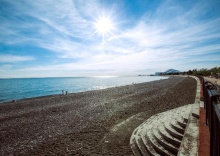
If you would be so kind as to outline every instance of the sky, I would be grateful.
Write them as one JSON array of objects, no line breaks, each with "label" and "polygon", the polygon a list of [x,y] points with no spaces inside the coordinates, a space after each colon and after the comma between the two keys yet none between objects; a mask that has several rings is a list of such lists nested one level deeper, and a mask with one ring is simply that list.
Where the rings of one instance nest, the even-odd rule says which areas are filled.
[{"label": "sky", "polygon": [[0,78],[43,77],[61,77],[84,76],[115,76],[145,74],[153,74],[156,72],[162,72],[171,68],[183,71],[191,69],[211,68],[220,65],[220,0],[113,0],[25,0],[0,0]]}]

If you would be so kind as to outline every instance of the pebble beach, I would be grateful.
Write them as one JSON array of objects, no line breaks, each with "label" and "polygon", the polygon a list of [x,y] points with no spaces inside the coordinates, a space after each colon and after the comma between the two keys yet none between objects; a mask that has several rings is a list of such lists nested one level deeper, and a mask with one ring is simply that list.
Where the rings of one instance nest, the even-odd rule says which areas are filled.
[{"label": "pebble beach", "polygon": [[188,104],[194,103],[196,92],[196,80],[188,77],[174,77],[172,76],[167,79],[143,83],[124,86],[105,89],[64,95],[58,95],[43,97],[22,100],[11,103],[4,103],[0,104],[0,155],[88,155],[133,155],[129,145],[130,135],[136,127],[152,115],[174,108]]}]

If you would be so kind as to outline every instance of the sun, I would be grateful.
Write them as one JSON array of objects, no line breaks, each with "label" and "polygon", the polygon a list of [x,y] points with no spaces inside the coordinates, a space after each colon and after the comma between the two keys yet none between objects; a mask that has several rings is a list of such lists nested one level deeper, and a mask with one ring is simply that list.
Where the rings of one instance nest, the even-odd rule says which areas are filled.
[{"label": "sun", "polygon": [[82,41],[83,42],[84,42],[90,38],[94,37],[95,36],[99,38],[100,36],[102,39],[102,44],[104,44],[108,41],[110,41],[114,38],[116,37],[115,32],[117,32],[117,28],[116,27],[117,23],[114,22],[114,21],[116,17],[114,15],[112,18],[111,14],[107,15],[106,16],[103,12],[103,15],[100,15],[99,13],[98,17],[93,17],[94,21],[90,23],[92,23],[94,32],[89,36]]},{"label": "sun", "polygon": [[99,18],[95,24],[95,27],[98,33],[103,34],[101,35],[106,35],[112,31],[114,27],[113,22],[111,21],[112,20],[106,17],[101,17],[100,20]]},{"label": "sun", "polygon": [[113,32],[115,29],[115,25],[111,17],[112,16],[103,16],[105,15],[102,16],[98,18],[97,19],[94,23],[94,25],[95,33],[93,34],[97,34],[101,36],[102,37],[102,41],[103,45],[106,41],[111,40],[109,39],[113,36],[115,36]]}]

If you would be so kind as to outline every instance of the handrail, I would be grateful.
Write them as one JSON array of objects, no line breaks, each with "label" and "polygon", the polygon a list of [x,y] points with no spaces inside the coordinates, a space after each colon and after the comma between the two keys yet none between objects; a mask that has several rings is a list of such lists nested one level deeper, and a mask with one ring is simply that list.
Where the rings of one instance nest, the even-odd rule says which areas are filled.
[{"label": "handrail", "polygon": [[220,156],[220,94],[217,90],[217,86],[216,86],[210,82],[206,81],[202,80],[203,84],[203,89],[204,103],[204,107],[206,110],[206,124],[208,125],[210,134],[210,155],[213,156]]},{"label": "handrail", "polygon": [[215,104],[214,107],[216,114],[220,122],[220,104]]}]

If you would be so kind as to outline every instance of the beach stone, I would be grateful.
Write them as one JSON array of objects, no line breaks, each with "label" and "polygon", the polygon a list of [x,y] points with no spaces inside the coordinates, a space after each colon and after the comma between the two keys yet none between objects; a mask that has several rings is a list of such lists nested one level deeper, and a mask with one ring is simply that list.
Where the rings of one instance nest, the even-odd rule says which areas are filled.
[{"label": "beach stone", "polygon": [[[196,80],[186,77],[171,77],[167,79],[150,82],[110,88],[101,90],[90,91],[79,93],[70,93],[66,96],[55,95],[47,97],[35,98],[18,101],[15,103],[2,103],[0,106],[0,136],[1,140],[0,145],[0,155],[88,155],[121,155],[133,155],[129,145],[130,136],[133,130],[147,118],[158,113],[182,106],[190,103],[194,103],[196,92]],[[81,146],[77,150],[73,149],[74,142]],[[109,143],[104,143],[105,139]]]}]

